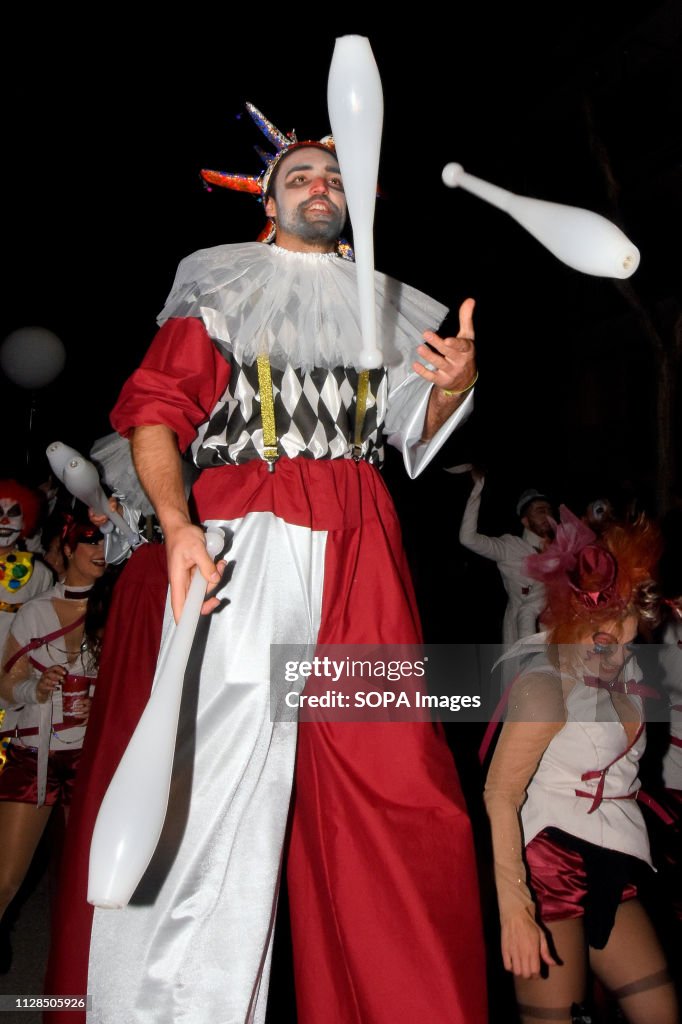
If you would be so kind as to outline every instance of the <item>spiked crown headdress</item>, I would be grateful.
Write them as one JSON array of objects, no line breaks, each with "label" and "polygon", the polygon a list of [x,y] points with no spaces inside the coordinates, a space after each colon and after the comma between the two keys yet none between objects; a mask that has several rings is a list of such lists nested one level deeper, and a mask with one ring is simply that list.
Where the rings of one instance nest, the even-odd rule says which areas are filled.
[{"label": "spiked crown headdress", "polygon": [[[330,135],[318,140],[309,140],[299,141],[294,130],[285,135],[252,104],[247,102],[245,107],[253,121],[275,149],[275,153],[270,153],[259,147],[255,147],[265,167],[259,175],[253,175],[202,169],[201,175],[206,184],[254,194],[261,203],[266,199],[274,172],[283,158],[296,148],[311,147],[323,149],[335,154],[334,138]],[[272,242],[275,236],[275,224],[269,218],[258,240],[264,242]],[[339,242],[339,254],[352,260],[352,251],[346,242]]]}]

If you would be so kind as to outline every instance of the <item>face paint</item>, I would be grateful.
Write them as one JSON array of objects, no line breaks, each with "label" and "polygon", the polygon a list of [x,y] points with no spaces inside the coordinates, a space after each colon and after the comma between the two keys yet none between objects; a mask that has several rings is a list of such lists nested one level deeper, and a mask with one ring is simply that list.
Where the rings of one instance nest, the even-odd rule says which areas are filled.
[{"label": "face paint", "polygon": [[12,548],[17,542],[21,534],[23,527],[23,514],[21,506],[17,503],[15,499],[10,497],[0,497],[0,548]]}]

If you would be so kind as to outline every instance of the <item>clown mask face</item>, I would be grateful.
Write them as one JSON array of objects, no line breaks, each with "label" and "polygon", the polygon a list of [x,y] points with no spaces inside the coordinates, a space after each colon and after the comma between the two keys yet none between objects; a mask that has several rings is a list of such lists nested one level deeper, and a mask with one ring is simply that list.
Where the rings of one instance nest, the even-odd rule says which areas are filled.
[{"label": "clown mask face", "polygon": [[17,542],[22,532],[24,519],[21,506],[14,498],[0,496],[0,549],[12,548]]}]

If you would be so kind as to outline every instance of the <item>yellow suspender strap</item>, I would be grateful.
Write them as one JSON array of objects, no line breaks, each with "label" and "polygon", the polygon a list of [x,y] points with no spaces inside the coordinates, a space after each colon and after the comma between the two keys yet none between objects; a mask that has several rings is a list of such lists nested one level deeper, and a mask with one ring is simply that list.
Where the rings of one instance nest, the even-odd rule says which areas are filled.
[{"label": "yellow suspender strap", "polygon": [[[270,363],[267,355],[259,355],[257,359],[257,370],[260,396],[263,433],[263,457],[269,464],[270,471],[274,471],[274,465],[278,458],[277,440],[273,392]],[[369,370],[361,370],[358,376],[354,439],[351,453],[356,462],[362,457],[362,431],[366,412],[369,389]]]},{"label": "yellow suspender strap", "polygon": [[369,387],[369,370],[361,370],[358,376],[354,440],[352,451],[352,457],[356,462],[360,460],[362,456],[362,431],[366,412]]},{"label": "yellow suspender strap", "polygon": [[267,355],[258,355],[257,360],[257,370],[260,396],[264,446],[263,457],[269,464],[270,471],[274,471],[274,465],[278,457],[274,402],[270,363]]}]

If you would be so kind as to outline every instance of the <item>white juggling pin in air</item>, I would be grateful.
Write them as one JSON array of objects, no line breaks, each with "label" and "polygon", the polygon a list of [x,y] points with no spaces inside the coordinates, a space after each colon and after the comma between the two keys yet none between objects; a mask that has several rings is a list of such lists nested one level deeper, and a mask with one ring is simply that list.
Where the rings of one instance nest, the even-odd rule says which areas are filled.
[{"label": "white juggling pin in air", "polygon": [[442,177],[445,184],[452,188],[461,187],[506,212],[561,261],[572,268],[590,275],[624,279],[630,277],[638,267],[640,259],[639,251],[617,226],[599,214],[585,209],[517,195],[469,174],[458,163],[450,163],[443,168]]},{"label": "white juggling pin in air", "polygon": [[362,337],[361,368],[370,369],[382,365],[382,355],[377,339],[373,231],[383,117],[383,96],[380,76],[368,39],[362,36],[350,35],[337,38],[330,68],[328,83],[328,112],[338,160],[343,179],[349,214],[353,229],[353,240],[356,262]]}]

